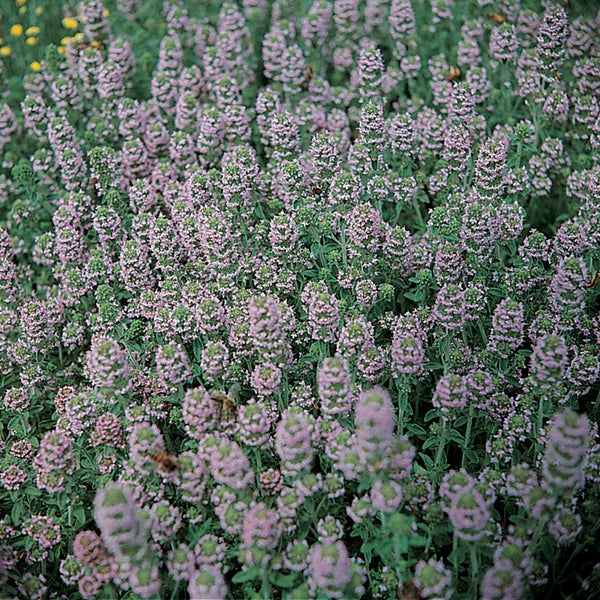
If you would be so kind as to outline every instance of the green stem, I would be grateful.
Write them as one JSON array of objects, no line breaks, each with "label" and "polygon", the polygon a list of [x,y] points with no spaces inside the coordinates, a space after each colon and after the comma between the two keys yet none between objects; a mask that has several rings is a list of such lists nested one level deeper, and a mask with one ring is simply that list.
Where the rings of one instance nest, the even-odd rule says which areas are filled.
[{"label": "green stem", "polygon": [[446,442],[447,430],[447,419],[444,417],[442,417],[442,429],[440,435],[439,443],[436,454],[434,466],[434,471],[437,472],[439,468],[444,450]]},{"label": "green stem", "polygon": [[458,579],[458,568],[459,564],[458,559],[458,538],[455,531],[453,534],[453,541],[452,558],[453,570],[454,580],[457,581]]},{"label": "green stem", "polygon": [[347,245],[345,233],[345,226],[341,226],[340,229],[340,234],[342,254],[342,258],[344,267],[347,267]]},{"label": "green stem", "polygon": [[398,417],[397,432],[399,436],[403,435],[403,423],[408,401],[408,395],[405,390],[399,391],[398,402],[399,406],[398,413]]},{"label": "green stem", "polygon": [[474,405],[471,403],[470,405],[468,418],[467,427],[465,435],[465,441],[463,449],[463,453],[461,463],[461,468],[465,468],[466,458],[466,453],[470,440],[471,433],[474,416]]},{"label": "green stem", "polygon": [[[543,425],[543,405],[544,399],[543,395],[540,395],[538,410],[537,419],[537,434],[536,439],[539,440],[540,433]],[[539,441],[536,445],[539,451]]]},{"label": "green stem", "polygon": [[424,222],[419,204],[418,198],[414,195],[413,194],[412,201],[413,207],[414,207],[418,222],[420,227],[424,227]]},{"label": "green stem", "polygon": [[179,589],[180,583],[181,582],[177,581],[174,589],[171,595],[170,600],[177,600],[175,599],[179,597],[178,596],[177,594]]},{"label": "green stem", "polygon": [[254,447],[254,458],[256,459],[256,463],[258,466],[258,471],[260,474],[260,472],[262,468],[262,462],[259,449],[255,446]]},{"label": "green stem", "polygon": [[473,588],[473,593],[472,597],[477,597],[478,570],[478,565],[477,554],[476,549],[472,547],[470,551],[471,565],[471,584]]},{"label": "green stem", "polygon": [[270,600],[272,597],[272,588],[268,578],[268,570],[267,565],[264,565],[261,572],[262,585],[261,590],[264,600]]}]

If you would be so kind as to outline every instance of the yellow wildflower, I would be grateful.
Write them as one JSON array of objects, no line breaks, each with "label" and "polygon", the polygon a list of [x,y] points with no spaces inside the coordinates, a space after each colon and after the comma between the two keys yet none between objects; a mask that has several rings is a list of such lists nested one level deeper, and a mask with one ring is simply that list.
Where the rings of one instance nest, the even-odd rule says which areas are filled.
[{"label": "yellow wildflower", "polygon": [[109,15],[110,14],[108,9],[104,9],[103,14],[104,17],[108,17]]},{"label": "yellow wildflower", "polygon": [[39,16],[40,15],[41,15],[43,11],[43,7],[39,6],[35,8],[34,13]]},{"label": "yellow wildflower", "polygon": [[63,26],[67,29],[75,29],[78,27],[78,23],[76,19],[72,17],[65,17],[67,18],[63,18],[62,22]]},{"label": "yellow wildflower", "polygon": [[4,47],[0,47],[0,56],[5,57],[9,56],[10,55],[12,51],[10,47],[6,46],[2,46]]},{"label": "yellow wildflower", "polygon": [[63,46],[59,46],[57,50],[59,54],[64,55],[65,53],[65,47]]},{"label": "yellow wildflower", "polygon": [[23,31],[23,26],[20,24],[16,24],[10,27],[10,34],[13,36],[18,36],[22,35]]},{"label": "yellow wildflower", "polygon": [[30,26],[25,32],[27,36],[29,36],[38,35],[40,32],[40,28],[36,26]]},{"label": "yellow wildflower", "polygon": [[31,36],[26,39],[26,44],[30,46],[32,46],[36,45],[37,41],[37,37]]},{"label": "yellow wildflower", "polygon": [[38,72],[41,70],[41,64],[37,61],[35,61],[30,64],[30,67],[33,71]]},{"label": "yellow wildflower", "polygon": [[28,1],[26,0],[16,0],[16,2],[19,6],[23,5]]},{"label": "yellow wildflower", "polygon": [[24,15],[27,11],[27,7],[25,6],[21,6],[18,11],[20,15]]}]

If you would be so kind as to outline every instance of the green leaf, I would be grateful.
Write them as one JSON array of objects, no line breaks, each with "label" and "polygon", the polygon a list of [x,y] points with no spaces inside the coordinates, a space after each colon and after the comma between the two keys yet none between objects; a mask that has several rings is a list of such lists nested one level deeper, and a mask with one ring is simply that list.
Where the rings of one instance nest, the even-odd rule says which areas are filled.
[{"label": "green leaf", "polygon": [[372,555],[372,552],[374,544],[372,540],[367,540],[362,544],[361,548],[361,552],[365,559],[365,561],[368,565],[371,561]]},{"label": "green leaf", "polygon": [[423,297],[423,292],[420,291],[415,293],[411,292],[405,292],[404,296],[408,299],[413,301],[417,303],[420,302]]},{"label": "green leaf", "polygon": [[448,438],[453,441],[454,441],[460,445],[464,445],[465,443],[465,439],[463,435],[455,429],[451,429],[448,433]]},{"label": "green leaf", "polygon": [[269,581],[274,585],[281,588],[290,588],[294,587],[297,580],[297,576],[295,573],[287,574],[283,574],[278,571],[270,571],[269,576]]},{"label": "green leaf", "polygon": [[457,418],[454,423],[454,427],[457,428],[462,426],[467,423],[468,419],[468,417],[463,415]]},{"label": "green leaf", "polygon": [[242,583],[252,581],[258,578],[260,574],[257,568],[253,567],[245,571],[241,571],[237,573],[233,576],[231,581],[234,583]]},{"label": "green leaf", "polygon": [[72,513],[73,517],[77,523],[81,524],[85,523],[86,520],[85,515],[85,509],[82,507],[78,507],[74,509]]},{"label": "green leaf", "polygon": [[504,292],[501,290],[497,288],[489,288],[487,293],[491,296],[495,296],[500,298],[504,298],[506,296],[506,292]]},{"label": "green leaf", "polygon": [[427,448],[431,448],[431,446],[435,446],[437,443],[437,438],[434,436],[431,437],[426,439],[423,443],[423,450],[427,450]]},{"label": "green leaf", "polygon": [[428,541],[429,540],[425,537],[421,536],[409,536],[408,541],[410,546],[419,547],[423,547],[427,545]]},{"label": "green leaf", "polygon": [[444,367],[441,363],[437,362],[429,362],[424,365],[424,368],[428,370],[440,370],[444,369]]},{"label": "green leaf", "polygon": [[425,414],[424,421],[427,422],[432,420],[438,417],[439,413],[438,409],[431,409]]},{"label": "green leaf", "polygon": [[11,514],[12,521],[15,525],[19,523],[19,518],[21,514],[21,503],[16,501],[13,505],[12,509]]},{"label": "green leaf", "polygon": [[434,463],[433,459],[429,456],[428,455],[421,452],[420,451],[419,455],[421,458],[426,468],[426,469],[430,469],[433,467]]},{"label": "green leaf", "polygon": [[407,425],[407,430],[411,433],[418,436],[427,435],[427,433],[425,429],[421,426],[416,424],[411,424]]}]

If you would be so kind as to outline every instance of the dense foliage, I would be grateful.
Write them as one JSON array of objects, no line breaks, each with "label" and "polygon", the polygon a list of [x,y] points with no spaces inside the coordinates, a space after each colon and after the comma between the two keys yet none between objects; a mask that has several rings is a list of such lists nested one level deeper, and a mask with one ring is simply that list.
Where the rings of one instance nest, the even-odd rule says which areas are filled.
[{"label": "dense foliage", "polygon": [[0,23],[0,586],[2,599],[370,598],[445,599],[589,598],[600,595],[600,446],[598,404],[600,364],[600,17],[590,2],[558,4],[521,0],[244,0],[237,3],[142,0],[55,2],[5,0]]}]

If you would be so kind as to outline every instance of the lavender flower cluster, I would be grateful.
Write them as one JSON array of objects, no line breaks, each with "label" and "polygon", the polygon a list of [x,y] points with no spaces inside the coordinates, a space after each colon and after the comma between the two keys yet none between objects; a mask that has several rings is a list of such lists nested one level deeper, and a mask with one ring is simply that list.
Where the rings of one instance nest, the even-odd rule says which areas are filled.
[{"label": "lavender flower cluster", "polygon": [[[600,589],[600,391],[600,16],[587,3],[526,0],[315,0],[311,3],[259,0],[217,2],[64,0],[57,18],[77,34],[51,40],[29,74],[19,53],[0,52],[0,586],[5,598],[191,598],[395,598],[508,600],[557,597],[588,598]],[[42,14],[22,1],[14,17]]]}]

